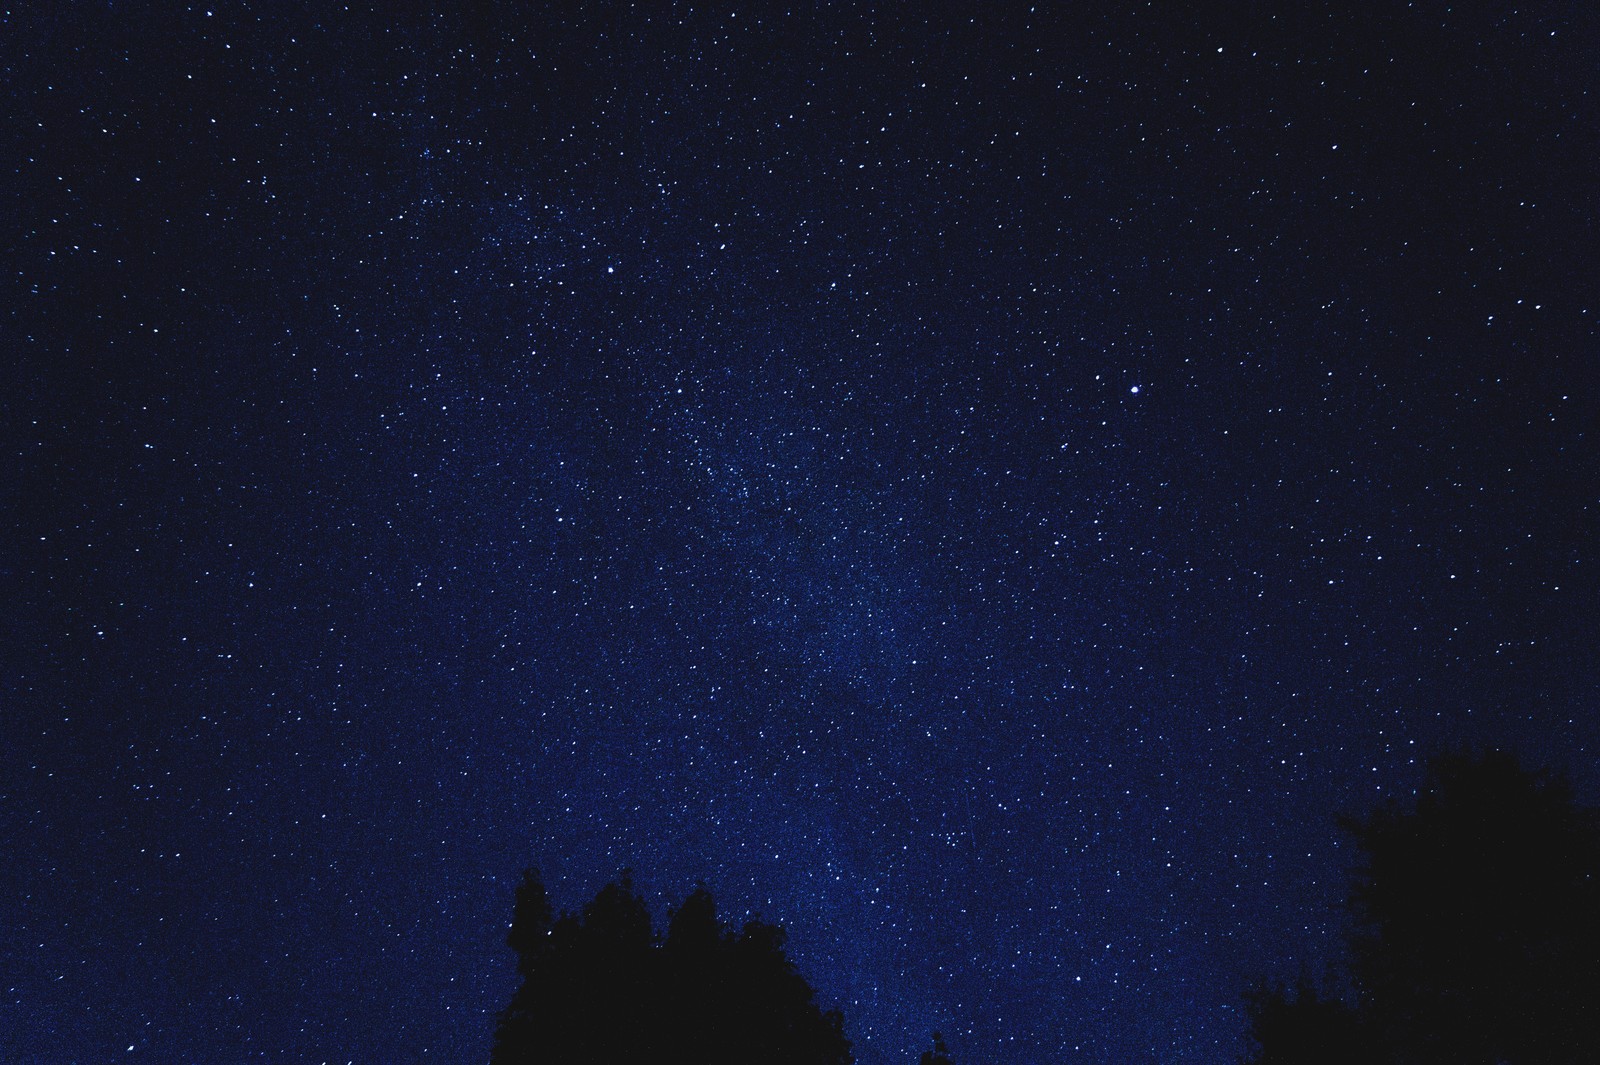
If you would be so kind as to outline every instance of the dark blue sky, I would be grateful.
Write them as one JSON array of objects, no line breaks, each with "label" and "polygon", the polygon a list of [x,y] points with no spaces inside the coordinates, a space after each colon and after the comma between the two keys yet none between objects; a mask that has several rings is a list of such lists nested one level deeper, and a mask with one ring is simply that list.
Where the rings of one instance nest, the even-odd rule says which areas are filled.
[{"label": "dark blue sky", "polygon": [[0,776],[0,1056],[7,1061],[482,1063],[514,977],[503,935],[519,870],[534,863],[569,908],[628,866],[661,912],[703,882],[732,918],[758,913],[789,928],[792,957],[846,1021],[863,1065],[910,1061],[938,1028],[959,1063],[1229,1063],[1242,1049],[1241,1001],[1250,983],[1336,962],[1347,852],[1334,819],[1412,792],[1426,757],[1462,744],[1505,744],[1600,795],[1596,603],[1600,21],[1587,4],[1115,5],[788,11],[772,6],[487,3],[443,14],[331,4],[59,5],[0,14],[4,524]]}]

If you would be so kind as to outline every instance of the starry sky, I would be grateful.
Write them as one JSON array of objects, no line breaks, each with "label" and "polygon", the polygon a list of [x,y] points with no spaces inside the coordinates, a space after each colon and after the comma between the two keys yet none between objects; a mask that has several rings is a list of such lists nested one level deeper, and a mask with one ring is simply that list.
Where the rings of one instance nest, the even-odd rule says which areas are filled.
[{"label": "starry sky", "polygon": [[1242,995],[1252,982],[1336,964],[1349,849],[1333,822],[1414,790],[1429,756],[1462,744],[1499,744],[1571,773],[1581,800],[1599,797],[1597,317],[1600,313],[1600,17],[1589,3],[783,5],[235,2],[149,2],[16,5],[0,14],[0,529],[0,961],[0,1057],[7,1061],[482,1063],[515,977],[504,934],[520,869],[537,864],[566,908],[630,866],[658,915],[703,882],[728,916],[784,923],[794,960],[846,1022],[862,1065],[910,1062],[937,1028],[961,1065],[1232,1062],[1243,1049]]}]

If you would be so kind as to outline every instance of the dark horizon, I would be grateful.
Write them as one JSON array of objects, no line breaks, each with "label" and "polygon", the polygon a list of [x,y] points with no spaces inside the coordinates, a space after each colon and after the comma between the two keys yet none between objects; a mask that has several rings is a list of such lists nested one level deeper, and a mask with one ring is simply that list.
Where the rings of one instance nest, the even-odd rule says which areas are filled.
[{"label": "dark horizon", "polygon": [[774,5],[528,5],[483,0],[443,13],[412,5],[61,5],[0,14],[4,88],[0,412],[3,628],[0,1060],[483,1063],[517,975],[502,938],[520,870],[538,863],[559,909],[633,867],[656,915],[704,884],[731,920],[759,915],[790,930],[789,955],[846,1023],[860,1065],[905,1064],[942,1032],[955,1065],[1232,1062],[1243,1051],[1250,984],[1339,965],[1347,844],[1331,826],[1416,791],[1434,754],[1495,746],[1570,773],[1580,802],[1600,801],[1599,537],[1600,15],[1584,4],[1320,5],[786,11]]}]

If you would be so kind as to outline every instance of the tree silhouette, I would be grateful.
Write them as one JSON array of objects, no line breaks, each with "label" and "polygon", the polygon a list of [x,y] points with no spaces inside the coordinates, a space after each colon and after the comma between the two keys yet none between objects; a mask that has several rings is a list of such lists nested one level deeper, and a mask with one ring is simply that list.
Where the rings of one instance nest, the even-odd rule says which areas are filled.
[{"label": "tree silhouette", "polygon": [[1365,1026],[1350,1005],[1334,997],[1324,997],[1307,979],[1302,978],[1292,991],[1281,990],[1261,993],[1250,1003],[1251,1035],[1261,1049],[1253,1059],[1254,1065],[1349,1065],[1376,1060],[1367,1048]]},{"label": "tree silhouette", "polygon": [[923,1052],[919,1060],[919,1065],[953,1065],[947,1047],[941,1034],[937,1032],[932,1034],[933,1050]]},{"label": "tree silhouette", "polygon": [[1413,811],[1387,806],[1366,819],[1344,822],[1365,856],[1352,891],[1351,979],[1354,1003],[1320,998],[1307,987],[1260,996],[1251,1006],[1257,1065],[1290,1065],[1355,1060],[1406,1065],[1496,1065],[1505,1062],[1563,1065],[1600,1061],[1600,825],[1593,811],[1577,807],[1565,783],[1528,772],[1506,753],[1476,757],[1452,756],[1435,761]]},{"label": "tree silhouette", "polygon": [[[518,968],[524,983],[501,1018],[493,1062],[585,1062],[622,1056],[641,1050],[659,1004],[651,988],[652,937],[649,913],[627,876],[603,889],[584,909],[581,919],[567,914],[552,923],[547,893],[535,872],[527,871],[517,892],[512,925],[506,940],[518,954]],[[539,1052],[531,1057],[526,1051],[534,1046]]]},{"label": "tree silhouette", "polygon": [[655,935],[647,908],[627,875],[602,889],[579,916],[565,915],[553,922],[547,894],[536,872],[528,871],[517,891],[508,943],[516,952],[523,982],[500,1019],[491,1061],[496,1065],[609,1065],[630,1061],[688,1061],[703,1065],[729,1065],[754,1061],[785,1065],[849,1065],[852,1059],[839,1013],[818,1008],[814,992],[783,953],[784,932],[777,926],[751,920],[736,935],[719,922],[711,895],[697,890],[672,914],[664,940]]}]

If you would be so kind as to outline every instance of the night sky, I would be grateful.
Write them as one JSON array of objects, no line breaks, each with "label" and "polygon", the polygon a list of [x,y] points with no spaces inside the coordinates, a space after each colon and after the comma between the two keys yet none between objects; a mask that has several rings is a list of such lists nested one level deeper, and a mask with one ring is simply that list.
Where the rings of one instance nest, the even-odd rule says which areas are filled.
[{"label": "night sky", "polygon": [[1249,984],[1337,963],[1350,846],[1334,822],[1415,790],[1430,755],[1490,743],[1571,772],[1580,800],[1600,798],[1600,364],[1600,15],[1591,3],[902,5],[528,4],[219,3],[22,4],[0,14],[0,730],[0,1058],[9,1063],[482,1063],[516,977],[504,937],[520,870],[537,864],[559,906],[575,907],[629,866],[659,917],[702,882],[734,921],[756,914],[787,926],[791,957],[845,1020],[862,1065],[906,1064],[942,1030],[959,1065],[1230,1063],[1241,1050]]}]

